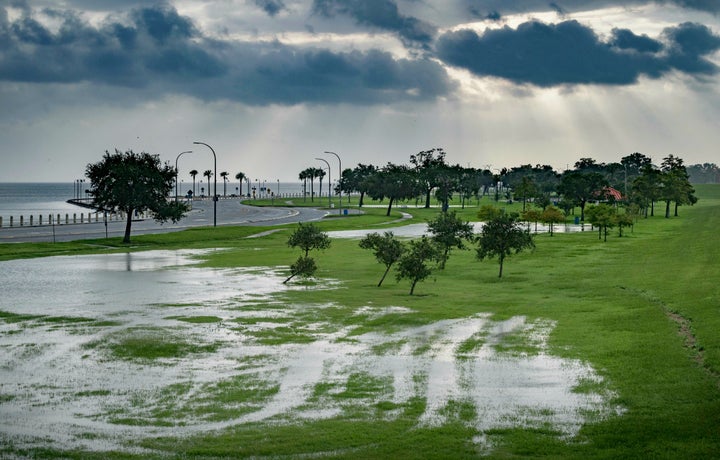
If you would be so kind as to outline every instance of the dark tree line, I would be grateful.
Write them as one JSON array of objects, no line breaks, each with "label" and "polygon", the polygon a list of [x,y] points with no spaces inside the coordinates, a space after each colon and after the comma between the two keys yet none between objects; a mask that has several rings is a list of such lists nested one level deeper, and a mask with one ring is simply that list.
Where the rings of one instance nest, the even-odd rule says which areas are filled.
[{"label": "dark tree line", "polygon": [[343,171],[335,192],[360,193],[360,207],[367,196],[375,200],[388,200],[387,216],[397,202],[411,200],[421,201],[429,208],[433,196],[441,205],[443,211],[447,212],[451,201],[464,206],[467,200],[487,195],[493,190],[496,201],[513,199],[522,201],[524,211],[528,202],[544,210],[553,203],[568,214],[576,208],[580,208],[580,219],[584,221],[586,204],[594,202],[622,203],[636,206],[645,217],[654,215],[655,204],[662,201],[665,205],[665,216],[669,217],[672,210],[677,216],[678,206],[696,203],[689,170],[695,172],[697,178],[702,170],[704,180],[709,180],[719,169],[713,164],[697,165],[685,167],[682,159],[673,155],[666,156],[659,166],[654,165],[650,157],[636,152],[621,158],[620,162],[600,163],[589,157],[580,158],[573,167],[560,173],[548,165],[525,165],[493,171],[448,164],[445,152],[439,147],[410,156],[408,164],[389,163],[381,167],[363,164]]}]

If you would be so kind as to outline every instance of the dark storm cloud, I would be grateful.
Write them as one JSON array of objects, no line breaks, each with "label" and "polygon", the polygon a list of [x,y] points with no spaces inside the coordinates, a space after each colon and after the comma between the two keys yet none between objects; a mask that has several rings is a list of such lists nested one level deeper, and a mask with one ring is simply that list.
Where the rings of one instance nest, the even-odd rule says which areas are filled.
[{"label": "dark storm cloud", "polygon": [[532,21],[521,24],[516,30],[508,27],[486,31],[481,36],[470,29],[447,33],[440,37],[437,44],[438,57],[449,64],[467,69],[476,75],[498,77],[518,83],[546,87],[570,84],[590,84],[623,85],[635,83],[641,75],[657,78],[673,70],[697,76],[717,74],[718,68],[704,57],[720,48],[720,39],[705,26],[688,23],[665,30],[664,35],[668,42],[667,47],[658,41],[623,30],[614,30],[611,42],[603,42],[593,30],[575,21],[569,21],[553,24]]},{"label": "dark storm cloud", "polygon": [[400,14],[396,3],[391,0],[313,0],[313,11],[317,14],[330,18],[340,15],[346,15],[351,17],[359,24],[397,33],[406,45],[416,45],[425,46],[433,40],[437,32],[435,27],[416,18]]},{"label": "dark storm cloud", "polygon": [[550,11],[555,11],[562,15],[575,12],[611,7],[627,7],[651,4],[674,5],[684,8],[713,13],[720,13],[720,1],[716,0],[559,0],[555,1],[543,0],[465,0],[467,10],[476,17],[482,17],[492,12],[498,13],[504,16],[511,14]]},{"label": "dark storm cloud", "polygon": [[268,15],[272,17],[276,15],[286,8],[285,3],[281,0],[254,0],[255,5],[259,7],[265,11]]},{"label": "dark storm cloud", "polygon": [[91,26],[72,13],[56,11],[48,12],[64,19],[59,29],[52,32],[29,14],[10,22],[4,9],[0,12],[0,80],[23,82],[77,83],[84,82],[140,89],[156,97],[171,93],[184,94],[209,100],[229,99],[253,104],[344,103],[372,104],[403,100],[428,100],[450,93],[454,85],[442,66],[434,61],[395,59],[388,53],[378,51],[343,53],[289,46],[278,43],[247,43],[212,40],[202,35],[188,18],[179,15],[170,7],[133,9],[125,22],[107,22],[97,27]]}]

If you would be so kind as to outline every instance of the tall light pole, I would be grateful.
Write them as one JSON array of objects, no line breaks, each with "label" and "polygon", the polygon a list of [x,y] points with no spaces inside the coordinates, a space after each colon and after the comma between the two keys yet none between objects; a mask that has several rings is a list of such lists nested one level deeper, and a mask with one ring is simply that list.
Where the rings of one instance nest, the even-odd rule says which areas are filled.
[{"label": "tall light pole", "polygon": [[341,185],[342,169],[342,165],[340,157],[337,153],[330,151],[325,151],[324,153],[333,155],[338,159],[339,165],[338,182],[339,180],[340,198],[339,213],[342,214],[342,190]]},{"label": "tall light pole", "polygon": [[[213,215],[214,221],[214,226],[218,225],[217,224],[217,159],[216,154],[213,148],[209,145],[203,142],[194,141],[193,144],[204,145],[210,149],[213,155],[214,159],[214,186],[213,195],[214,217]],[[208,188],[209,190],[209,183]]]},{"label": "tall light pole", "polygon": [[[323,162],[327,165],[328,169],[328,182],[329,188],[328,186],[328,191],[329,209],[331,206],[331,170],[330,165],[327,160],[326,160],[322,158],[317,158],[315,159]],[[320,191],[320,195],[322,193],[321,189]]]},{"label": "tall light pole", "polygon": [[175,188],[175,201],[177,204],[178,198],[178,161],[180,157],[184,154],[188,153],[192,153],[191,149],[190,151],[184,151],[177,155],[175,163],[175,183],[176,181]]}]

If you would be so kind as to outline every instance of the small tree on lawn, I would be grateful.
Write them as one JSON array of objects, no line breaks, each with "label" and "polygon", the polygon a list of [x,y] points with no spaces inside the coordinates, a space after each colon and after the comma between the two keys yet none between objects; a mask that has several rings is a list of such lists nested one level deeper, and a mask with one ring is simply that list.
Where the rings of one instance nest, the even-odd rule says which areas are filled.
[{"label": "small tree on lawn", "polygon": [[369,234],[359,242],[359,246],[363,249],[372,249],[377,261],[385,265],[386,269],[377,286],[380,287],[391,268],[400,258],[403,254],[404,248],[401,242],[395,238],[393,233],[388,231],[381,235],[376,232]]},{"label": "small tree on lawn", "polygon": [[311,223],[307,224],[299,223],[298,227],[288,240],[288,246],[301,248],[303,253],[290,268],[291,274],[283,283],[285,284],[295,276],[308,277],[312,276],[317,269],[316,263],[309,255],[310,250],[320,250],[329,248],[331,242],[327,234]]},{"label": "small tree on lawn", "polygon": [[432,239],[441,250],[439,268],[444,270],[446,261],[449,257],[449,253],[452,248],[462,249],[466,248],[464,241],[473,238],[473,227],[469,222],[465,222],[458,218],[456,212],[451,212],[441,212],[435,219],[428,221],[428,228]]},{"label": "small tree on lawn", "polygon": [[608,229],[613,227],[616,223],[616,209],[608,204],[602,203],[601,204],[590,206],[586,212],[586,217],[590,223],[598,228],[599,239],[603,239],[603,233],[604,235],[604,240],[606,243]]},{"label": "small tree on lawn", "polygon": [[616,223],[618,227],[619,231],[619,237],[623,237],[623,229],[626,227],[632,227],[634,224],[634,216],[630,213],[626,212],[626,213],[616,215]]},{"label": "small tree on lawn", "polygon": [[421,238],[411,241],[407,249],[398,262],[398,272],[396,276],[397,280],[406,279],[410,279],[411,285],[409,294],[413,295],[416,284],[425,279],[432,273],[432,269],[429,263],[438,260],[439,256],[439,251],[436,245],[426,236],[422,236]]},{"label": "small tree on lawn", "polygon": [[522,212],[521,215],[522,219],[526,222],[528,222],[528,231],[529,229],[529,225],[531,222],[534,223],[534,230],[537,234],[537,223],[541,220],[542,212],[536,209],[529,209]]},{"label": "small tree on lawn", "polygon": [[93,204],[96,208],[112,211],[118,210],[124,212],[127,217],[123,243],[129,243],[130,239],[132,220],[136,212],[150,211],[157,222],[165,222],[169,220],[176,222],[182,218],[187,210],[187,206],[180,202],[169,201],[167,198],[175,183],[176,177],[176,170],[167,163],[161,164],[159,157],[145,152],[135,153],[131,150],[124,153],[117,150],[112,154],[107,151],[100,162],[86,165],[86,176],[90,179]]},{"label": "small tree on lawn", "polygon": [[528,231],[524,230],[515,217],[507,214],[503,214],[491,220],[484,225],[478,239],[477,257],[481,260],[488,258],[498,258],[500,266],[499,271],[499,277],[502,277],[504,260],[513,253],[518,253],[525,249],[533,249],[535,246],[531,235]]},{"label": "small tree on lawn", "polygon": [[541,221],[549,226],[549,230],[550,236],[553,236],[554,225],[562,222],[565,220],[565,216],[563,212],[558,208],[554,206],[550,205],[542,212],[540,217]]}]

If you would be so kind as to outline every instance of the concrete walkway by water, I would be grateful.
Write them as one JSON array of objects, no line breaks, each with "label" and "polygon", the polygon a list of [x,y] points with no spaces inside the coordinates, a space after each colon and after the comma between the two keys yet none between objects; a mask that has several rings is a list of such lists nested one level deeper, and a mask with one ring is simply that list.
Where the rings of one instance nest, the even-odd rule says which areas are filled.
[{"label": "concrete walkway by water", "polygon": [[[4,227],[0,228],[0,243],[17,242],[56,242],[86,239],[123,236],[126,225],[125,221],[111,221],[106,224],[102,221],[79,224],[48,225],[42,226]],[[244,205],[238,200],[220,200],[217,204],[217,225],[278,225],[297,222],[318,220],[328,214],[327,210],[308,208],[261,207]],[[209,200],[193,202],[193,209],[180,221],[176,223],[168,222],[161,224],[149,219],[134,221],[132,225],[132,235],[159,233],[182,230],[193,227],[213,226],[214,217],[213,202]]]}]

